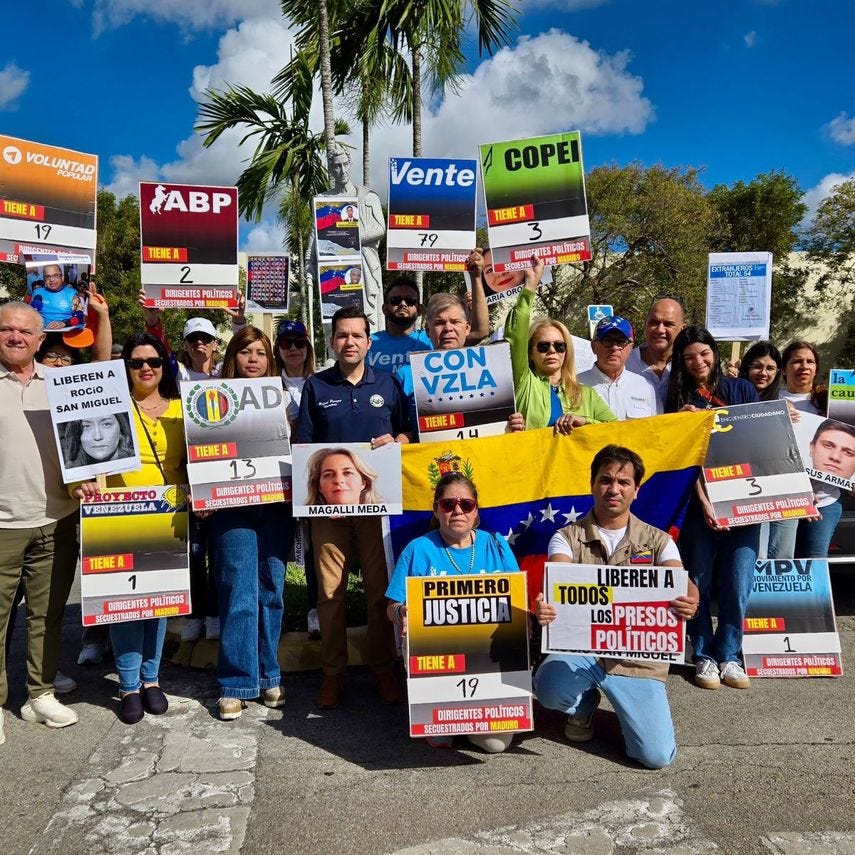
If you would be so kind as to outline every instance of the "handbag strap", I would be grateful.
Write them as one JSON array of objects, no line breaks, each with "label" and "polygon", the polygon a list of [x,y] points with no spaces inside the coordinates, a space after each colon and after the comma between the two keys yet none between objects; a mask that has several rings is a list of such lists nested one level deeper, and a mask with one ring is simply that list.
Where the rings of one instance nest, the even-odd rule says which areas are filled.
[{"label": "handbag strap", "polygon": [[169,483],[166,477],[164,469],[157,451],[153,442],[149,431],[146,425],[138,404],[136,400],[132,397],[133,402],[139,418],[139,422],[142,426],[148,442],[155,459],[156,464],[163,479],[164,486]]}]

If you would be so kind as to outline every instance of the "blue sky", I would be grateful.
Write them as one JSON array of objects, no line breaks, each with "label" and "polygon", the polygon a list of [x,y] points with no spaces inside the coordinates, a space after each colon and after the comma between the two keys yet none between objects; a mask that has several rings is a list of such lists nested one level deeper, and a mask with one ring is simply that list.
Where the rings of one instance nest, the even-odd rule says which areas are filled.
[{"label": "blue sky", "polygon": [[[705,184],[728,183],[774,169],[794,174],[814,206],[838,180],[855,175],[855,64],[851,60],[855,10],[848,2],[777,0],[524,0],[519,18],[520,39],[491,59],[471,56],[459,93],[431,106],[425,119],[425,155],[474,157],[476,143],[578,128],[583,134],[586,168],[609,162],[702,166]],[[14,30],[38,37],[8,39],[4,59],[0,59],[0,128],[4,133],[99,154],[101,183],[120,194],[133,191],[139,178],[204,183],[233,183],[248,152],[236,149],[234,135],[203,151],[193,130],[196,103],[206,86],[223,87],[228,81],[263,88],[287,58],[292,35],[274,0],[50,0],[18,6]],[[372,184],[385,196],[385,160],[408,152],[409,127],[385,127],[375,134]],[[257,250],[275,248],[280,234],[270,217],[259,226],[243,225],[243,245]],[[314,122],[321,125],[319,97]],[[38,42],[38,53],[25,47]]]}]

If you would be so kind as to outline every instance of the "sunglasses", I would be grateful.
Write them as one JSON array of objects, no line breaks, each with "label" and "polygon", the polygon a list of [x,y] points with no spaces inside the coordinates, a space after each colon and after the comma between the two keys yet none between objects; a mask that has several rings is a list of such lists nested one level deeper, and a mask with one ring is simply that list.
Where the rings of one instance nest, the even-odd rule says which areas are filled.
[{"label": "sunglasses", "polygon": [[158,369],[162,368],[164,361],[161,357],[151,357],[147,358],[132,358],[127,360],[127,364],[131,370],[141,370],[146,365],[153,369]]},{"label": "sunglasses", "polygon": [[307,348],[309,340],[301,338],[291,338],[283,337],[278,340],[278,345],[281,349],[288,350],[292,348],[300,350]]},{"label": "sunglasses", "polygon": [[470,513],[477,507],[477,503],[474,499],[464,498],[443,498],[436,501],[435,505],[439,507],[443,512],[450,513],[454,511],[458,505],[463,513]]},{"label": "sunglasses", "polygon": [[625,338],[621,339],[606,338],[598,341],[600,342],[598,343],[608,349],[624,349],[630,342],[630,340]]},{"label": "sunglasses", "polygon": [[403,303],[410,307],[414,307],[418,305],[418,298],[411,296],[395,295],[388,298],[387,301],[391,306],[397,306]]},{"label": "sunglasses", "polygon": [[185,338],[185,341],[192,343],[200,341],[205,344],[209,344],[214,341],[214,337],[204,333],[192,333]]},{"label": "sunglasses", "polygon": [[548,353],[552,349],[554,349],[556,353],[562,354],[566,352],[566,343],[562,341],[541,341],[536,344],[536,349],[539,353],[544,354]]}]

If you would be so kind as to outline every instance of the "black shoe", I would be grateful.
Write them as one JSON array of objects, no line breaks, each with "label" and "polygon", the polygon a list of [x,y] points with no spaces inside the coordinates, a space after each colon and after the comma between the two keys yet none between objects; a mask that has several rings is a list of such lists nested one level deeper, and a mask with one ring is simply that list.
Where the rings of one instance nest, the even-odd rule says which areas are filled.
[{"label": "black shoe", "polygon": [[144,687],[141,692],[142,704],[146,712],[155,715],[162,715],[168,710],[168,701],[165,695],[158,685],[149,687]]},{"label": "black shoe", "polygon": [[144,710],[140,692],[134,692],[122,696],[120,700],[119,718],[124,723],[130,725],[138,723],[144,716]]}]

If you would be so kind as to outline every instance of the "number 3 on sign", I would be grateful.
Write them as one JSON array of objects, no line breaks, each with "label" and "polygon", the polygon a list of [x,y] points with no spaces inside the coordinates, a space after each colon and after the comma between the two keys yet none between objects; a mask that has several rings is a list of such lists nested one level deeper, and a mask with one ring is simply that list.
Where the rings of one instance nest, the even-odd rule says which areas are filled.
[{"label": "number 3 on sign", "polygon": [[758,484],[756,478],[747,478],[746,481],[750,487],[748,495],[753,497],[759,495],[763,492],[761,485]]}]

